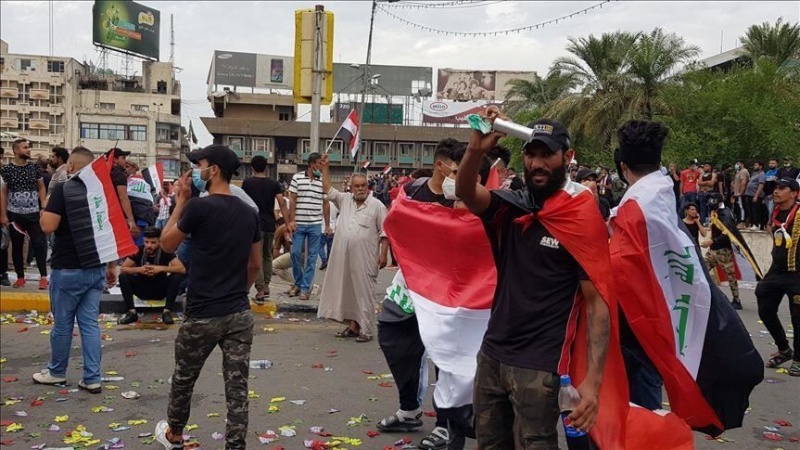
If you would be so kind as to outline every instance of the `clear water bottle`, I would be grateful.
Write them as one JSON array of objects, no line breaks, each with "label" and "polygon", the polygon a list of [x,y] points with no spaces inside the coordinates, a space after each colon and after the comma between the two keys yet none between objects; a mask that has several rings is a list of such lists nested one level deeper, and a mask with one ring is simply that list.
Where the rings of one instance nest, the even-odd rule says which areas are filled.
[{"label": "clear water bottle", "polygon": [[592,448],[590,445],[590,439],[587,432],[581,431],[571,426],[568,417],[580,403],[580,396],[578,392],[572,384],[569,374],[560,376],[560,388],[558,398],[560,414],[565,433],[567,445],[569,450],[588,450]]},{"label": "clear water bottle", "polygon": [[254,360],[250,362],[250,368],[253,369],[268,369],[272,367],[273,366],[273,362],[269,360],[265,359],[266,360]]}]

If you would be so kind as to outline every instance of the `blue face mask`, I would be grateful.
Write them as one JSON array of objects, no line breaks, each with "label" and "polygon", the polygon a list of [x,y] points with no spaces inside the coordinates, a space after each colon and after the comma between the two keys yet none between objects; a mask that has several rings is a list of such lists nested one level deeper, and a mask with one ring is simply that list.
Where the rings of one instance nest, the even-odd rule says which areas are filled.
[{"label": "blue face mask", "polygon": [[322,174],[323,173],[319,170],[314,170],[313,173],[316,179],[317,178],[321,178]]},{"label": "blue face mask", "polygon": [[201,192],[205,191],[207,183],[207,180],[203,180],[201,177],[201,173],[207,169],[194,168],[192,171],[192,182],[195,188],[196,188]]}]

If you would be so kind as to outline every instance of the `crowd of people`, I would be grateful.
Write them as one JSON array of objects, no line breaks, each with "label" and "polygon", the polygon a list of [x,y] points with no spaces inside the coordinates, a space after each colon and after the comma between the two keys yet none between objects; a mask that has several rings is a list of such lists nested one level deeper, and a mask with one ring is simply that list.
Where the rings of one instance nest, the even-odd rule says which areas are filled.
[{"label": "crowd of people", "polygon": [[[54,318],[49,366],[32,377],[36,383],[51,385],[65,382],[73,325],[77,321],[82,340],[84,364],[80,388],[99,394],[101,347],[97,320],[100,294],[118,282],[128,311],[118,322],[126,325],[140,320],[133,298],[165,301],[161,321],[172,325],[177,297],[185,292],[185,311],[175,344],[175,362],[166,420],[157,423],[155,437],[167,449],[182,448],[181,436],[188,421],[194,385],[212,349],[221,347],[227,407],[226,449],[245,449],[248,424],[248,368],[254,323],[249,303],[262,304],[269,296],[273,275],[289,282],[287,296],[310,300],[317,270],[327,271],[319,296],[318,316],[344,325],[335,336],[366,344],[376,337],[398,388],[399,408],[376,425],[384,432],[406,432],[422,428],[422,399],[427,383],[426,341],[408,292],[413,283],[412,262],[426,259],[425,251],[395,259],[391,248],[399,234],[422,233],[413,220],[387,231],[385,223],[394,210],[409,205],[453,211],[453,224],[462,224],[467,214],[478,221],[497,271],[491,311],[480,346],[473,349],[474,373],[467,376],[469,401],[436,405],[436,427],[417,446],[426,449],[463,449],[466,437],[477,438],[479,449],[557,448],[559,375],[573,374],[575,359],[582,358],[578,406],[568,414],[573,428],[587,432],[602,421],[604,375],[618,353],[625,364],[632,402],[652,410],[661,408],[665,354],[675,350],[660,348],[647,338],[644,307],[651,294],[690,292],[712,304],[720,298],[709,273],[719,268],[729,282],[733,301],[716,303],[716,308],[742,308],[736,281],[744,268],[735,266],[735,254],[745,255],[757,279],[758,314],[779,347],[765,365],[776,368],[790,361],[789,375],[800,376],[800,335],[790,344],[777,312],[784,295],[789,297],[792,327],[800,329],[800,226],[798,170],[790,157],[748,166],[744,162],[718,167],[691,161],[686,169],[662,166],[662,148],[669,131],[661,122],[632,121],[619,128],[615,169],[578,165],[567,128],[556,120],[542,119],[527,125],[538,132],[523,146],[523,175],[510,168],[510,152],[497,143],[502,134],[473,131],[469,143],[446,138],[437,145],[433,167],[407,173],[351,174],[338,186],[333,182],[327,154],[311,153],[305,171],[295,174],[287,186],[267,176],[267,160],[260,156],[251,159],[253,174],[238,187],[231,182],[241,165],[238,156],[226,146],[212,145],[188,154],[194,168],[174,182],[155,187],[119,147],[98,155],[85,148],[54,148],[46,167],[30,162],[30,143],[22,138],[14,142],[12,162],[0,168],[0,226],[8,233],[17,289],[25,285],[25,239],[40,273],[39,289],[49,289]],[[75,228],[74,191],[85,184],[77,175],[99,157],[109,161],[111,185],[138,252],[108,263],[87,263],[76,248],[88,230]],[[632,275],[651,263],[647,250],[630,253],[656,231],[664,236],[666,255],[671,249],[693,268],[705,264],[709,272],[668,272],[650,280]],[[740,231],[744,228],[768,231],[773,236],[772,266],[762,275]],[[392,263],[401,269],[379,306],[375,301],[378,272]],[[462,377],[434,361],[440,389]],[[0,283],[9,287],[7,250],[0,251]],[[585,336],[576,336],[578,314],[585,314]],[[48,236],[52,236],[51,275],[48,279]],[[740,322],[731,321],[736,336],[747,335]],[[585,350],[570,357],[573,345],[585,345]],[[466,248],[447,248],[454,258]],[[736,419],[722,418],[728,426],[738,426]],[[753,357],[739,363],[752,369]]]}]

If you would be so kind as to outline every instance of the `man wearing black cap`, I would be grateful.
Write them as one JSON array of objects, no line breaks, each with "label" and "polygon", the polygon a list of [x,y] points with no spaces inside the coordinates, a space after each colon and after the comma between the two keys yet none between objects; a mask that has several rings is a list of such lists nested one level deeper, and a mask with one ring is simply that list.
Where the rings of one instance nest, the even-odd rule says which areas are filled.
[{"label": "man wearing black cap", "polygon": [[793,161],[792,157],[787,155],[783,160],[783,167],[779,170],[778,175],[778,179],[782,179],[787,178],[791,179],[796,180],[800,177],[800,168],[793,167]]},{"label": "man wearing black cap", "polygon": [[[237,155],[226,146],[212,145],[190,153],[189,160],[197,166],[182,176],[176,188],[175,209],[162,234],[161,246],[164,252],[173,253],[188,234],[192,234],[191,271],[185,311],[186,317],[177,335],[175,345],[175,363],[166,421],[158,422],[155,434],[157,439],[166,449],[183,448],[181,436],[190,415],[190,406],[194,385],[206,360],[215,347],[219,346],[223,355],[223,373],[227,406],[226,449],[245,449],[248,423],[248,378],[254,319],[249,306],[248,294],[261,268],[261,235],[257,211],[231,194],[230,181],[240,165]],[[200,190],[209,191],[208,197],[191,198],[190,183]]]},{"label": "man wearing black cap", "polygon": [[598,190],[598,183],[597,185],[598,174],[588,169],[585,168],[578,171],[575,177],[575,181],[589,188],[596,197],[597,197],[599,209],[604,220],[608,220],[610,213],[610,205],[607,200],[599,195]]},{"label": "man wearing black cap", "polygon": [[[800,376],[800,305],[800,250],[800,202],[797,201],[800,185],[796,179],[784,178],[777,181],[773,196],[775,206],[770,223],[770,229],[773,234],[772,264],[768,272],[758,284],[755,292],[757,299],[759,316],[778,347],[778,352],[772,354],[766,366],[770,368],[776,368],[793,358],[788,374],[796,377]],[[791,321],[794,332],[794,353],[778,316],[778,310],[784,295],[788,297]]]},{"label": "man wearing black cap", "polygon": [[[609,309],[604,298],[613,300],[610,290],[611,279],[607,228],[596,206],[596,200],[586,187],[571,181],[567,176],[568,165],[575,157],[566,127],[555,120],[542,119],[528,124],[534,135],[523,148],[526,189],[516,191],[490,190],[476,183],[482,159],[503,134],[495,132],[485,135],[474,129],[457,176],[456,194],[471,211],[482,219],[492,247],[497,269],[497,285],[490,319],[477,360],[474,394],[475,429],[479,448],[488,450],[514,448],[558,448],[557,437],[559,374],[583,375],[568,368],[573,345],[584,346],[589,355],[585,377],[577,388],[582,400],[569,416],[573,426],[581,430],[589,430],[595,424],[611,324]],[[575,313],[585,309],[588,333],[575,336]],[[499,116],[498,112],[489,107],[487,114]]]}]

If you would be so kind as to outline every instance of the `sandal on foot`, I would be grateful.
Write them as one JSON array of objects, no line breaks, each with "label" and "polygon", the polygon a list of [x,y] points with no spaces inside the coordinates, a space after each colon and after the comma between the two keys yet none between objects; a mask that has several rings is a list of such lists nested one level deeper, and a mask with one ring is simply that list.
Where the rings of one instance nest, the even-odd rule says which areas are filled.
[{"label": "sandal on foot", "polygon": [[420,449],[434,450],[439,449],[443,449],[447,447],[449,436],[448,430],[446,428],[436,427],[431,433],[422,439],[417,447]]},{"label": "sandal on foot", "polygon": [[348,327],[338,332],[334,335],[338,338],[347,338],[358,337],[359,333],[355,331]]},{"label": "sandal on foot", "polygon": [[257,294],[253,300],[254,303],[258,305],[264,305],[265,303],[265,296],[258,296]]},{"label": "sandal on foot", "polygon": [[766,364],[766,368],[777,368],[784,363],[792,359],[793,355],[792,349],[790,348],[783,351],[779,351],[771,355],[771,357]]},{"label": "sandal on foot", "polygon": [[791,376],[796,377],[800,377],[800,361],[793,361],[789,369],[788,370],[788,374]]},{"label": "sandal on foot", "polygon": [[377,429],[384,432],[411,432],[415,431],[423,426],[423,423],[421,419],[422,412],[413,419],[405,418],[400,418],[396,413],[383,419],[376,425]]},{"label": "sandal on foot", "polygon": [[358,334],[358,335],[355,340],[358,343],[364,343],[369,342],[373,340],[373,336],[369,336],[362,334]]}]

